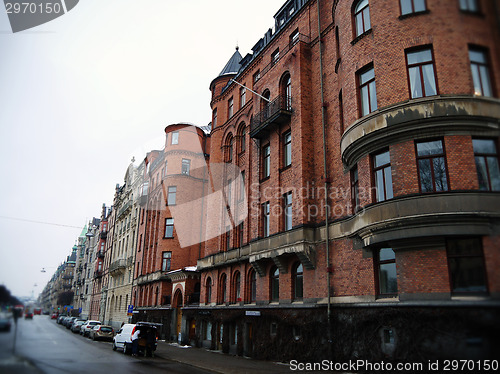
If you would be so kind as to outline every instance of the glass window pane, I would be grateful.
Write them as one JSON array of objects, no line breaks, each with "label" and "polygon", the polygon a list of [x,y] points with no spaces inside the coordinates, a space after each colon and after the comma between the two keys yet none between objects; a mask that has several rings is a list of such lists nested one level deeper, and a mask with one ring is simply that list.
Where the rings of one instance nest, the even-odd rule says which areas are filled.
[{"label": "glass window pane", "polygon": [[384,170],[378,170],[375,174],[376,197],[377,202],[386,200],[385,199],[384,192],[383,171]]},{"label": "glass window pane", "polygon": [[414,0],[414,11],[416,12],[425,11],[426,9],[425,4],[425,0]]},{"label": "glass window pane", "polygon": [[480,66],[479,71],[481,79],[481,84],[483,90],[482,95],[485,96],[492,96],[490,79],[488,70],[486,66]]},{"label": "glass window pane", "polygon": [[446,172],[445,162],[444,157],[435,157],[437,158],[433,158],[433,162],[435,182],[435,190],[438,191],[448,191]]},{"label": "glass window pane", "polygon": [[448,243],[448,256],[469,256],[473,255],[478,256],[482,256],[481,242],[480,239],[474,238],[469,239],[451,240]]},{"label": "glass window pane", "polygon": [[497,154],[494,140],[490,139],[473,139],[473,145],[474,153],[477,154],[484,154],[495,155]]},{"label": "glass window pane", "polygon": [[389,199],[393,198],[393,193],[392,178],[391,167],[386,167],[385,169],[384,167],[385,179],[385,189],[386,187],[385,196],[386,194],[385,198],[387,199]]},{"label": "glass window pane", "polygon": [[443,154],[443,148],[441,139],[436,141],[426,142],[417,143],[417,150],[418,156],[422,156],[438,154]]},{"label": "glass window pane", "polygon": [[392,294],[397,293],[397,280],[396,263],[390,263],[388,264],[381,264],[379,267],[379,274],[380,294]]},{"label": "glass window pane", "polygon": [[379,254],[379,259],[380,261],[395,260],[395,253],[393,249],[391,248],[381,248]]},{"label": "glass window pane", "polygon": [[431,168],[431,164],[429,159],[423,159],[418,161],[419,165],[420,182],[421,186],[421,191],[424,192],[429,192],[433,191],[432,179]]},{"label": "glass window pane", "polygon": [[483,52],[475,50],[469,50],[469,57],[471,62],[474,62],[481,63],[485,64],[486,62],[485,54]]},{"label": "glass window pane", "polygon": [[390,153],[388,151],[375,155],[374,159],[375,161],[375,167],[379,167],[390,163]]},{"label": "glass window pane", "polygon": [[500,173],[498,159],[495,157],[487,157],[487,161],[490,180],[491,186],[491,190],[494,191],[500,191]]},{"label": "glass window pane", "polygon": [[367,71],[361,74],[360,75],[360,83],[363,84],[367,82],[372,79],[374,79],[374,69],[372,68]]},{"label": "glass window pane", "polygon": [[420,69],[417,67],[413,67],[409,69],[410,83],[411,98],[418,98],[423,96],[422,85],[420,74]]},{"label": "glass window pane", "polygon": [[366,6],[368,5],[368,0],[363,0],[359,2],[355,9],[355,12],[357,12],[362,9]]},{"label": "glass window pane", "polygon": [[371,112],[377,110],[377,103],[376,90],[375,81],[374,81],[369,84],[370,91],[369,89],[370,98]]},{"label": "glass window pane", "polygon": [[368,86],[365,86],[361,88],[361,106],[362,116],[366,115],[370,113],[369,98]]},{"label": "glass window pane", "polygon": [[488,177],[486,162],[484,157],[475,157],[476,165],[477,172],[478,176],[479,189],[482,190],[489,190]]},{"label": "glass window pane", "polygon": [[482,257],[458,257],[456,258],[450,258],[449,262],[451,277],[452,291],[457,292],[487,292],[485,281],[484,262]]},{"label": "glass window pane", "polygon": [[415,52],[411,52],[407,54],[408,58],[408,64],[412,65],[415,64],[432,61],[432,54],[430,49],[426,49],[426,50],[417,51]]},{"label": "glass window pane", "polygon": [[363,10],[364,20],[364,30],[366,31],[370,29],[371,29],[370,15],[369,11],[369,7],[367,7]]},{"label": "glass window pane", "polygon": [[413,0],[401,0],[401,14],[403,15],[412,13],[412,8],[411,1]]},{"label": "glass window pane", "polygon": [[481,84],[481,80],[480,76],[479,67],[477,64],[471,64],[471,71],[473,80],[474,90],[474,94],[477,95],[483,95]]},{"label": "glass window pane", "polygon": [[434,69],[432,64],[427,64],[422,66],[424,80],[425,90],[425,96],[432,96],[437,94],[436,81],[435,83]]}]

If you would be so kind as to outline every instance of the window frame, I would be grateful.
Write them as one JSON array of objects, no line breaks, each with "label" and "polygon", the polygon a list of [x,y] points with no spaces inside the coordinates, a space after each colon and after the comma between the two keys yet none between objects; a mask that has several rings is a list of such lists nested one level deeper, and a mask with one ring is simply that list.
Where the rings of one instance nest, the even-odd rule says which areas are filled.
[{"label": "window frame", "polygon": [[290,48],[292,47],[299,42],[300,36],[299,29],[297,28],[290,34],[289,39],[289,44]]},{"label": "window frame", "polygon": [[[357,81],[357,86],[359,107],[359,116],[362,117],[366,116],[378,110],[378,104],[376,84],[375,73],[373,63],[368,64],[368,65],[357,71],[356,75]],[[368,111],[369,112],[365,113],[363,101],[364,103],[364,92],[367,92],[368,107]],[[373,73],[373,77],[364,82],[362,76],[371,72]],[[375,104],[375,107],[372,105]]]},{"label": "window frame", "polygon": [[[439,95],[439,87],[434,53],[432,45],[424,45],[420,46],[411,48],[405,50],[405,59],[407,76],[409,95],[410,100],[421,98],[430,97]],[[425,86],[426,86],[422,67],[426,65],[431,65],[433,70],[433,74],[435,89],[435,94],[431,95],[427,95],[425,91]],[[413,97],[411,76],[410,72],[410,68],[414,68],[418,67],[419,70],[420,86],[422,92],[422,96]],[[428,49],[431,54],[431,59],[432,60],[418,63],[409,64],[408,58],[410,54],[427,51]]]},{"label": "window frame", "polygon": [[[460,11],[467,13],[477,14],[481,13],[480,1],[476,0],[458,0],[458,6]],[[470,9],[471,2],[472,2],[476,5],[476,10]],[[465,5],[465,7],[462,6]]]},{"label": "window frame", "polygon": [[211,303],[212,289],[212,281],[211,277],[209,277],[206,279],[205,286],[206,290],[205,297],[205,303],[207,304]]},{"label": "window frame", "polygon": [[283,227],[284,231],[288,231],[292,229],[293,227],[293,195],[292,191],[288,192],[283,195]]},{"label": "window frame", "polygon": [[[165,217],[165,222],[164,239],[174,238],[174,218],[172,217],[167,217],[166,219]],[[168,230],[170,231],[171,230],[171,235],[169,236],[167,236],[167,228],[172,228]],[[169,222],[170,221],[172,222]]]},{"label": "window frame", "polygon": [[268,143],[262,147],[262,175],[261,180],[265,180],[269,178],[270,178],[271,161],[271,157],[270,144]]},{"label": "window frame", "polygon": [[[488,276],[484,253],[483,243],[480,237],[460,237],[456,238],[447,239],[446,244],[446,252],[448,269],[450,286],[450,292],[452,296],[480,295],[489,295]],[[455,276],[452,272],[452,267],[450,259],[464,259],[466,258],[472,259],[470,258],[480,259],[481,268],[483,277],[484,287],[484,291],[455,291],[456,286],[453,284]],[[481,254],[450,254],[451,243],[455,241],[464,241],[467,240],[472,240],[478,243],[478,251]]]},{"label": "window frame", "polygon": [[170,271],[171,269],[172,252],[170,251],[163,251],[162,254],[162,272]]},{"label": "window frame", "polygon": [[217,112],[217,108],[214,108],[212,114],[212,129],[215,129],[217,126],[217,116],[218,116]]},{"label": "window frame", "polygon": [[186,175],[190,175],[190,171],[191,161],[192,160],[188,159],[183,158],[181,164],[181,174]]},{"label": "window frame", "polygon": [[233,97],[230,97],[228,100],[228,119],[232,118],[234,114],[234,101]]},{"label": "window frame", "polygon": [[240,109],[244,107],[246,104],[246,86],[240,88]]},{"label": "window frame", "polygon": [[179,131],[174,131],[170,134],[172,134],[171,141],[171,145],[178,145],[179,143]]},{"label": "window frame", "polygon": [[360,210],[359,188],[359,175],[358,164],[354,165],[350,172],[351,186],[351,198],[352,210],[353,214],[354,214]]},{"label": "window frame", "polygon": [[[376,294],[378,298],[384,298],[397,297],[399,293],[398,284],[396,254],[393,248],[386,246],[388,247],[378,247],[374,249],[375,253],[374,254],[374,264],[375,276]],[[389,265],[394,263],[394,267],[396,276],[396,292],[382,292],[382,283],[380,279],[381,277],[381,266],[385,265]],[[380,252],[384,249],[391,249],[394,254],[394,259],[380,260]]]},{"label": "window frame", "polygon": [[248,283],[247,292],[247,303],[255,303],[257,298],[257,277],[255,269],[251,269],[248,274],[248,279],[247,277]]},{"label": "window frame", "polygon": [[[490,58],[488,49],[478,46],[473,45],[469,45],[468,52],[469,60],[471,71],[471,79],[473,86],[473,93],[475,96],[490,97],[495,97],[494,80],[492,76],[492,72],[490,68]],[[490,94],[485,96],[484,91],[483,76],[482,76],[480,67],[484,67],[488,76],[488,87]],[[483,56],[485,61],[484,63],[476,62],[471,60],[471,52],[481,53]],[[475,77],[473,71],[473,66],[477,66],[477,70],[478,74],[479,82],[476,82]],[[480,83],[479,84],[482,93],[476,93],[476,83]]]},{"label": "window frame", "polygon": [[[176,198],[177,190],[177,186],[168,186],[167,191],[167,206],[175,206],[176,204]],[[173,202],[171,202],[171,199],[173,199]]]},{"label": "window frame", "polygon": [[[446,152],[444,139],[440,138],[434,139],[414,140],[415,150],[415,155],[418,177],[419,185],[419,189],[420,193],[437,193],[446,192],[451,190],[450,186]],[[435,158],[443,158],[444,162],[445,173],[446,183],[446,189],[438,191],[436,188],[436,183],[434,163],[433,160]],[[431,170],[432,187],[432,191],[423,191],[422,186],[420,160],[430,160]],[[418,152],[418,144],[435,142],[437,141],[441,142],[442,149],[442,153],[436,154],[419,156]]]},{"label": "window frame", "polygon": [[261,204],[261,219],[262,223],[261,230],[262,237],[269,237],[270,233],[270,203],[271,202],[267,201]]},{"label": "window frame", "polygon": [[[478,184],[479,190],[484,191],[499,191],[498,189],[493,189],[490,170],[490,166],[488,162],[487,163],[487,158],[492,158],[496,160],[497,168],[500,168],[499,145],[498,139],[490,138],[472,137],[473,149],[474,157],[476,168],[476,173],[478,180]],[[492,142],[496,152],[495,154],[487,153],[476,152],[474,149],[474,140],[487,140]],[[488,187],[487,189],[482,189],[480,185],[479,170],[477,164],[477,158],[480,157],[485,160],[484,165],[485,163],[486,168]]]},{"label": "window frame", "polygon": [[269,298],[270,302],[279,302],[280,298],[279,282],[280,274],[279,268],[276,266],[272,266],[269,273]]},{"label": "window frame", "polygon": [[[389,148],[375,153],[371,156],[372,160],[371,164],[372,166],[372,185],[374,188],[375,198],[372,197],[372,201],[377,203],[389,200],[394,198],[394,191],[393,187],[392,172],[391,156]],[[384,200],[378,200],[379,194],[378,195],[377,172],[378,170],[383,170],[382,177],[383,175],[383,182],[384,190],[383,188],[384,196]],[[389,163],[384,164],[377,166],[375,164],[377,155],[378,156],[388,152],[389,156]],[[386,173],[385,168],[390,168],[391,184],[391,188],[392,196],[388,198],[387,195],[387,190]]]},{"label": "window frame", "polygon": [[[292,282],[293,289],[292,292],[292,300],[297,301],[302,301],[303,299],[304,274],[303,265],[300,261],[298,262],[297,262],[293,265],[292,276],[293,281]],[[297,284],[299,280],[300,277],[300,295],[297,295],[297,291],[298,289]],[[300,267],[302,268],[301,272],[297,271]]]},{"label": "window frame", "polygon": [[[429,11],[428,7],[427,6],[427,0],[422,0],[423,2],[424,8],[423,10],[415,11],[415,1],[419,1],[417,0],[400,0],[399,3],[400,7],[400,11],[401,17],[407,17],[415,14],[419,14],[424,13]],[[411,11],[407,13],[403,13],[403,3],[404,1],[408,1],[410,5]]]},{"label": "window frame", "polygon": [[282,137],[283,141],[283,160],[282,158],[283,165],[283,169],[285,169],[291,166],[292,164],[292,137],[291,130],[287,130],[287,131],[283,133]]},{"label": "window frame", "polygon": [[[353,29],[354,38],[357,38],[368,32],[372,29],[370,14],[369,4],[369,0],[366,0],[366,4],[363,8],[357,9],[361,4],[364,0],[358,0],[353,5],[352,12],[354,31]],[[361,21],[362,30],[358,31],[359,30],[358,23],[358,15],[361,15]],[[365,17],[367,16],[368,21],[368,25],[367,25]],[[366,8],[367,12],[364,12]]]}]

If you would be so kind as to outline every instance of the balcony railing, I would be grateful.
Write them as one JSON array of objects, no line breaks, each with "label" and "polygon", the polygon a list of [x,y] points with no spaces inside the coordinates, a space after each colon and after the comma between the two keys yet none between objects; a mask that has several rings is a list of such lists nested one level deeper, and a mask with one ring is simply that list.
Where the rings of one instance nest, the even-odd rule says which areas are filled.
[{"label": "balcony railing", "polygon": [[127,260],[125,259],[119,259],[113,262],[112,262],[109,268],[110,272],[113,272],[123,270],[126,268],[127,264]]},{"label": "balcony railing", "polygon": [[251,123],[250,136],[256,138],[261,138],[267,135],[273,124],[274,125],[278,125],[289,121],[293,110],[292,107],[292,97],[285,95],[280,95],[272,101],[266,104],[263,110],[253,117]]},{"label": "balcony railing", "polygon": [[105,252],[104,250],[101,250],[97,251],[97,257],[102,258],[106,257],[105,256]]},{"label": "balcony railing", "polygon": [[100,234],[100,238],[105,240],[107,237],[108,231],[102,231]]},{"label": "balcony railing", "polygon": [[103,271],[95,271],[94,274],[94,278],[98,278],[103,276]]},{"label": "balcony railing", "polygon": [[128,211],[129,211],[132,205],[132,203],[129,199],[129,201],[124,204],[123,204],[118,213],[117,219],[118,218],[119,218]]}]

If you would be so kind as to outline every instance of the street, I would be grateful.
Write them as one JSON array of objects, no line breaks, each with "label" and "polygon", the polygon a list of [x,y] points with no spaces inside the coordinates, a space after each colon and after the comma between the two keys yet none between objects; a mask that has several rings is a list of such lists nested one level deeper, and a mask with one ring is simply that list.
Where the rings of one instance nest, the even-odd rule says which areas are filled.
[{"label": "street", "polygon": [[15,330],[14,323],[10,332],[0,332],[0,373],[22,373],[27,374],[43,372],[47,374],[74,373],[109,373],[113,372],[128,373],[142,373],[146,370],[150,373],[158,373],[162,372],[194,374],[210,372],[184,364],[159,357],[151,358],[138,358],[125,355],[119,350],[113,351],[111,342],[93,341],[72,332],[44,315],[37,315],[31,320],[18,319],[17,334],[15,351],[16,357],[12,355]]}]

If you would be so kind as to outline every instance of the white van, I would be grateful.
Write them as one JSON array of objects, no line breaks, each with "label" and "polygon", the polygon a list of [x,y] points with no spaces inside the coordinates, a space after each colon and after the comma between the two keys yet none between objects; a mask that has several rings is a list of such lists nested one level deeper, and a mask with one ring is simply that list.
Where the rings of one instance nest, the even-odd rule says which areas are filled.
[{"label": "white van", "polygon": [[131,339],[133,330],[136,325],[134,324],[124,324],[113,338],[113,350],[115,350],[119,348],[123,349],[124,353],[129,353],[128,349],[125,343],[128,343],[128,345],[131,345],[132,340]]}]

